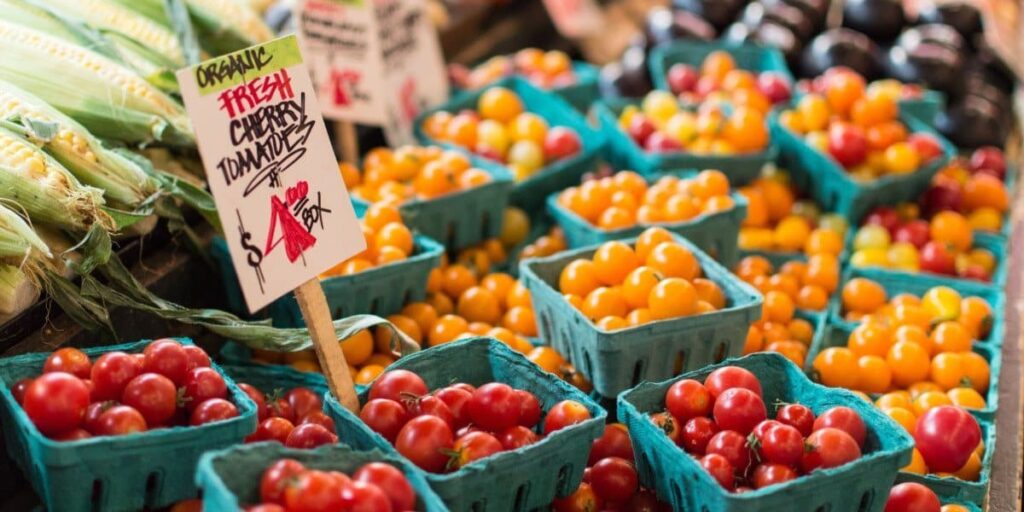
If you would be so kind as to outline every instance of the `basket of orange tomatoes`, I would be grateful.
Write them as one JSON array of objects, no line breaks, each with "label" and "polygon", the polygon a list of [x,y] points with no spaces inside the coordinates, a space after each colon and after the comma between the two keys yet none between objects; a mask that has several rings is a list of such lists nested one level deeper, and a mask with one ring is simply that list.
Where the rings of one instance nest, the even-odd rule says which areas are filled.
[{"label": "basket of orange tomatoes", "polygon": [[750,44],[725,44],[718,42],[680,41],[668,45],[656,47],[651,53],[650,64],[652,78],[657,88],[670,91],[677,95],[685,95],[700,98],[719,91],[727,93],[736,103],[757,102],[762,106],[778,103],[789,99],[795,82],[782,55],[778,50]]}]

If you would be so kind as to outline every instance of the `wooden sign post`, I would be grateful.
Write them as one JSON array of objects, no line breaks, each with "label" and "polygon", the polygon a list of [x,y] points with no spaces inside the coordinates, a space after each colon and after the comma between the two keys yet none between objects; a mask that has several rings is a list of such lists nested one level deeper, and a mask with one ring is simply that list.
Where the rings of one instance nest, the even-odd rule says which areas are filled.
[{"label": "wooden sign post", "polygon": [[333,266],[365,249],[365,241],[340,174],[310,77],[294,36],[288,36],[207,61],[177,72],[182,95],[197,136],[198,144],[245,300],[250,311],[255,311],[293,290],[306,322],[314,348],[330,389],[344,406],[355,412],[359,406],[349,369],[336,336],[327,302],[317,276]]}]

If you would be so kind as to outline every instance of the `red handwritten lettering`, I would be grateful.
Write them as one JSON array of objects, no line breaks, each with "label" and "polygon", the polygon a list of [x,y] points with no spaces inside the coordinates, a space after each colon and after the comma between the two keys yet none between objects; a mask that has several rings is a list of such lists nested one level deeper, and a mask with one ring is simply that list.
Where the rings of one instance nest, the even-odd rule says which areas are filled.
[{"label": "red handwritten lettering", "polygon": [[[294,216],[286,203],[276,196],[271,196],[271,220],[264,250],[264,255],[269,255],[276,246],[283,240],[288,261],[294,263],[305,251],[314,246],[317,240]],[[278,223],[281,228],[281,236],[275,239]],[[290,188],[286,193],[286,197],[294,190]],[[304,191],[308,193],[308,185]],[[305,185],[304,181],[299,185]]]},{"label": "red handwritten lettering", "polygon": [[217,96],[220,103],[219,110],[226,111],[231,119],[263,104],[278,100],[286,100],[294,97],[290,75],[287,69],[282,69],[269,75],[258,77],[250,81],[224,91]]},{"label": "red handwritten lettering", "polygon": [[303,198],[307,196],[309,187],[307,182],[303,180],[304,181],[299,181],[295,187],[289,187],[286,191],[286,204],[291,207]]},{"label": "red handwritten lettering", "polygon": [[351,90],[361,80],[361,74],[354,70],[349,69],[347,70],[332,70],[330,77],[330,81],[334,104],[338,106],[348,106],[353,102]]}]

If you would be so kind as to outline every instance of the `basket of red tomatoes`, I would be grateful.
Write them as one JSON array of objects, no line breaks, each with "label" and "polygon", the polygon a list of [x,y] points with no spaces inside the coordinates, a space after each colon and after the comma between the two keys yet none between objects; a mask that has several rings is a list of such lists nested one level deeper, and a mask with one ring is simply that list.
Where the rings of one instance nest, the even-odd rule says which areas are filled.
[{"label": "basket of red tomatoes", "polygon": [[186,339],[162,339],[90,349],[63,348],[49,354],[25,354],[0,361],[0,411],[6,448],[50,510],[76,511],[107,510],[135,510],[165,506],[196,495],[195,467],[204,452],[240,443],[255,428],[256,408],[243,391],[214,364],[204,351]]},{"label": "basket of red tomatoes", "polygon": [[618,396],[618,415],[630,430],[641,483],[651,487],[670,502],[674,510],[742,511],[809,510],[851,511],[876,510],[882,505],[898,471],[910,460],[914,440],[901,427],[868,402],[847,391],[827,389],[809,381],[798,367],[778,354],[760,353],[712,366],[660,383],[645,383]]},{"label": "basket of red tomatoes", "polygon": [[203,491],[203,510],[245,510],[278,511],[342,510],[443,512],[447,509],[421,476],[396,458],[377,451],[357,451],[342,445],[325,446],[312,450],[298,450],[270,443],[261,443],[209,453],[203,457],[195,477]]},{"label": "basket of red tomatoes", "polygon": [[402,358],[359,394],[360,410],[358,416],[343,408],[332,395],[327,394],[326,409],[336,422],[340,438],[357,449],[380,449],[414,465],[451,510],[484,512],[532,510],[550,504],[554,498],[571,494],[582,480],[591,442],[601,435],[606,412],[585,394],[554,375],[544,371],[502,343],[492,339],[476,338],[452,342]]}]

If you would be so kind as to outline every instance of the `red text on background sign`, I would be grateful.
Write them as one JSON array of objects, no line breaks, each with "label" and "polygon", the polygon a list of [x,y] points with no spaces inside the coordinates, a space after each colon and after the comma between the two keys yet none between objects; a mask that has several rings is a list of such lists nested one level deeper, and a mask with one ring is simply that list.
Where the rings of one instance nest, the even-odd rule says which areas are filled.
[{"label": "red text on background sign", "polygon": [[361,74],[357,71],[350,69],[340,70],[334,68],[331,72],[330,79],[333,102],[335,106],[349,106],[353,101],[353,92],[361,79]]},{"label": "red text on background sign", "polygon": [[273,101],[290,99],[294,97],[290,76],[287,69],[282,69],[271,74],[255,78],[235,87],[222,91],[218,97],[220,104],[219,110],[226,111],[231,119],[263,104]]}]

